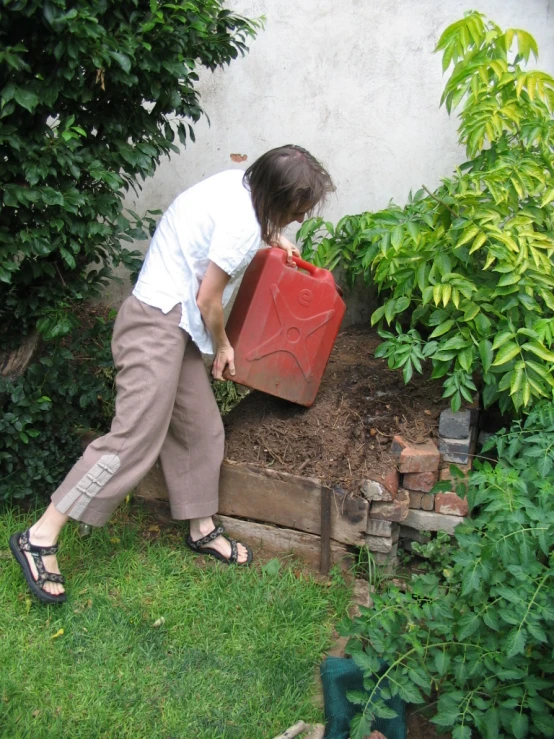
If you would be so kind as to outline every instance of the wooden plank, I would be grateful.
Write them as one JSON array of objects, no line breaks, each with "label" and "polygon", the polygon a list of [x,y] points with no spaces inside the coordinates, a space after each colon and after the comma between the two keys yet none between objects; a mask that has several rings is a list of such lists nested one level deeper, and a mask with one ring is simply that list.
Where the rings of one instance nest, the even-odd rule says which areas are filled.
[{"label": "wooden plank", "polygon": [[[314,479],[247,465],[225,461],[221,469],[219,514],[243,518],[276,525],[317,535],[321,535],[321,503],[322,487],[319,481]],[[351,496],[338,490],[331,492],[331,525],[330,538],[340,543],[360,546],[364,544],[368,522],[369,504],[364,498]],[[142,498],[167,500],[167,491],[160,465],[157,463],[137,487],[136,494]]]},{"label": "wooden plank", "polygon": [[[222,467],[220,487],[220,513],[277,525],[319,535],[321,534],[321,484],[314,479],[226,461]],[[351,496],[341,491],[331,491],[331,527],[330,538],[344,544],[360,545],[364,543],[368,517],[369,505],[365,499]]]},{"label": "wooden plank", "polygon": [[[281,555],[293,554],[304,561],[315,569],[319,569],[320,561],[320,550],[321,538],[317,536],[296,531],[218,515],[217,517],[225,527],[228,533],[235,538],[246,543],[253,548],[255,558],[257,553],[263,556],[268,555]],[[352,568],[355,556],[344,546],[331,541],[330,546],[330,565],[339,565],[346,571]]]}]

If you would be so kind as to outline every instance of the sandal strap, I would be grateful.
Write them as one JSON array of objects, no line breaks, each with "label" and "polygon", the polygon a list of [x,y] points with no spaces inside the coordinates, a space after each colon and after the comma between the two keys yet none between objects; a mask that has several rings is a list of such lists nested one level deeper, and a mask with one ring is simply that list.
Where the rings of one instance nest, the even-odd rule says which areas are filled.
[{"label": "sandal strap", "polygon": [[33,557],[35,559],[34,555],[45,556],[56,554],[59,548],[58,544],[46,547],[31,544],[30,539],[29,530],[28,530],[22,534],[19,540],[20,550],[29,552]]},{"label": "sandal strap", "polygon": [[205,546],[213,541],[220,536],[224,534],[225,530],[223,526],[219,525],[212,531],[201,539],[194,541],[190,540],[192,544],[194,549],[199,549]]},{"label": "sandal strap", "polygon": [[61,584],[65,584],[65,579],[63,575],[46,571],[44,573],[40,573],[37,579],[37,583],[41,585],[48,581]]},{"label": "sandal strap", "polygon": [[237,563],[238,561],[238,551],[237,542],[234,540],[229,538],[228,540],[231,546],[231,554],[229,558],[229,562],[232,563]]}]

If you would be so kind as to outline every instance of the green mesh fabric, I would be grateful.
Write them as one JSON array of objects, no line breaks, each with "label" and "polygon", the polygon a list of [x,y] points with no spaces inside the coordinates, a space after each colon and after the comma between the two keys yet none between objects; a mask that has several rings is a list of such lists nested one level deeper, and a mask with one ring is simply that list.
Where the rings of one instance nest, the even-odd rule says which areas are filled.
[{"label": "green mesh fabric", "polygon": [[[348,701],[346,695],[349,690],[364,691],[362,672],[351,659],[332,657],[328,657],[322,664],[320,669],[324,698],[324,706],[326,721],[325,739],[349,739],[350,733],[349,729],[351,720],[359,709]],[[397,695],[385,703],[398,714],[395,719],[376,719],[373,724],[372,729],[381,731],[387,739],[406,739],[407,731],[405,709],[405,703]]]}]

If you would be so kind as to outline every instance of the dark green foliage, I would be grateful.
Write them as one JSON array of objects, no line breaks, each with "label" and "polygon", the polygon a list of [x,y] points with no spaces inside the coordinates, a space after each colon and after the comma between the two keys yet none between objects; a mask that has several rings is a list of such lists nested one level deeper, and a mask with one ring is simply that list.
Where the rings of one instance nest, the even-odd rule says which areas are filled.
[{"label": "dark green foliage", "polygon": [[254,34],[260,23],[234,15],[217,0],[179,0],[175,3],[138,0],[76,0],[1,0],[0,13],[0,344],[13,345],[36,324],[46,339],[64,335],[76,324],[71,313],[73,303],[95,296],[111,275],[111,267],[121,264],[134,271],[141,256],[121,243],[146,238],[148,222],[133,212],[123,213],[123,199],[127,190],[139,186],[137,181],[153,174],[162,156],[178,151],[174,142],[176,135],[183,144],[195,135],[186,120],[197,121],[202,113],[195,85],[197,64],[213,69],[246,52],[245,39]]},{"label": "dark green foliage", "polygon": [[[391,694],[398,694],[410,703],[421,703],[438,693],[434,723],[451,731],[454,739],[538,736],[554,737],[553,688],[554,608],[552,598],[554,523],[554,405],[542,402],[523,422],[516,422],[508,433],[501,432],[489,445],[496,445],[499,461],[495,467],[486,461],[470,476],[468,499],[473,518],[456,529],[454,547],[444,552],[440,572],[414,576],[405,594],[395,587],[375,596],[375,608],[366,610],[345,632],[356,635],[349,645],[355,661],[364,670],[367,695],[351,696],[362,710],[353,728],[352,739],[360,739],[372,714],[382,715],[387,691],[375,700],[381,681],[388,677]],[[373,676],[382,658],[389,666],[381,679]]]},{"label": "dark green foliage", "polygon": [[140,253],[125,245],[148,237],[153,225],[152,212],[144,217],[122,208],[126,192],[155,171],[161,157],[177,151],[176,136],[182,144],[195,137],[191,125],[203,114],[195,87],[198,65],[212,69],[225,64],[246,51],[246,40],[261,24],[235,15],[218,0],[178,0],[174,3],[138,0],[76,0],[0,0],[0,348],[20,345],[21,337],[36,327],[47,342],[40,359],[15,381],[0,379],[0,439],[0,500],[46,494],[57,485],[80,452],[79,427],[107,430],[112,413],[114,373],[110,351],[111,322],[85,320],[86,330],[80,329],[75,306],[99,294],[119,264],[134,273],[141,265]]},{"label": "dark green foliage", "polygon": [[24,375],[13,380],[0,378],[0,437],[2,441],[0,452],[0,501],[40,497],[52,493],[81,452],[81,432],[85,430],[106,431],[109,427],[113,411],[115,374],[110,347],[114,315],[104,318],[98,317],[65,339],[48,342],[40,359],[30,366]]}]

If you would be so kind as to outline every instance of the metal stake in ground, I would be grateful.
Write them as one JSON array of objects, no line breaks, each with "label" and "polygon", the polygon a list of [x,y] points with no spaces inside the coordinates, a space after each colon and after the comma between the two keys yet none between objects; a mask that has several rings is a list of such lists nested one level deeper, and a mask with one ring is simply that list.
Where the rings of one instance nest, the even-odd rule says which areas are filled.
[{"label": "metal stake in ground", "polygon": [[323,574],[327,575],[330,567],[330,556],[331,552],[330,547],[331,521],[331,490],[324,486],[321,489],[321,541],[320,545],[321,549],[321,554],[320,569]]}]

